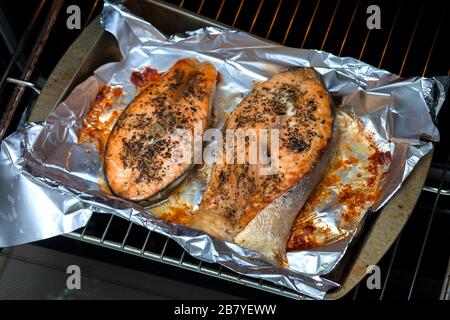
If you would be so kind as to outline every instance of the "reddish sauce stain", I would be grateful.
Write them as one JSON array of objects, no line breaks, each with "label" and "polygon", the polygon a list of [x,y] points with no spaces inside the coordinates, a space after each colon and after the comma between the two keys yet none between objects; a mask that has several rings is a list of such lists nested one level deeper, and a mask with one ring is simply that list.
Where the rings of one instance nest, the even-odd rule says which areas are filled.
[{"label": "reddish sauce stain", "polygon": [[349,164],[353,164],[358,163],[358,159],[352,156],[350,156],[349,159],[346,160],[346,163]]},{"label": "reddish sauce stain", "polygon": [[110,132],[114,124],[122,112],[121,110],[113,110],[107,122],[100,121],[100,116],[111,109],[116,100],[123,96],[123,89],[119,86],[112,87],[108,86],[103,86],[97,95],[92,106],[83,122],[83,126],[79,133],[78,143],[88,142],[93,143],[98,151],[102,155]]},{"label": "reddish sauce stain", "polygon": [[381,166],[385,164],[386,163],[391,161],[391,154],[388,150],[388,152],[382,152],[378,151],[369,157],[369,160]]},{"label": "reddish sauce stain", "polygon": [[[342,220],[347,223],[351,222],[360,215],[367,203],[372,203],[378,198],[380,191],[380,180],[388,173],[380,171],[385,165],[391,161],[391,152],[382,152],[373,147],[374,152],[368,157],[368,166],[364,168],[368,175],[364,182],[369,187],[374,189],[370,192],[366,191],[361,192],[359,188],[353,188],[351,184],[346,184],[339,188],[339,192],[337,198],[337,202],[347,208],[341,215]],[[304,222],[295,223],[291,232],[292,234],[287,246],[287,250],[304,250],[319,247],[336,236],[327,228],[317,226],[314,221]],[[326,177],[315,190],[310,197],[302,210],[302,215],[306,217],[315,211],[316,206],[330,195],[324,191],[329,186],[338,186],[342,183],[340,177],[336,174],[331,174]],[[350,165],[359,165],[359,159],[351,156],[347,160],[340,159],[335,161],[331,166],[331,171],[344,170],[348,170]],[[355,176],[359,179],[363,177],[362,173],[359,173]]]},{"label": "reddish sauce stain", "polygon": [[159,79],[164,74],[162,73],[158,73],[157,69],[156,69],[149,67],[144,67],[146,68],[142,71],[134,71],[131,73],[130,80],[137,88],[143,88],[147,86],[150,83]]},{"label": "reddish sauce stain", "polygon": [[371,187],[374,185],[379,167],[391,161],[391,153],[389,152],[381,152],[377,150],[377,151],[368,158],[369,162],[369,163],[368,167],[364,168],[372,175],[367,181],[368,185]]},{"label": "reddish sauce stain", "polygon": [[311,233],[315,231],[316,229],[317,228],[313,225],[308,225],[304,227],[303,226],[303,231],[306,233]]}]

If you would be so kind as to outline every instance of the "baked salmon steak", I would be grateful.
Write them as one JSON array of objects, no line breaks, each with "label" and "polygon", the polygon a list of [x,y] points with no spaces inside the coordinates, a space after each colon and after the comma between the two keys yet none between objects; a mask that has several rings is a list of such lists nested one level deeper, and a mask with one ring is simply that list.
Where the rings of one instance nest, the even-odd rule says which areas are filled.
[{"label": "baked salmon steak", "polygon": [[[273,172],[262,174],[266,164],[249,162],[247,147],[245,162],[231,164],[224,161],[215,164],[198,211],[194,213],[191,226],[204,231],[220,239],[231,241],[262,254],[268,259],[285,265],[287,261],[285,249],[293,221],[309,195],[324,173],[331,158],[334,141],[333,129],[334,125],[334,112],[331,98],[315,70],[311,68],[299,68],[278,73],[266,81],[256,84],[253,89],[243,100],[228,119],[224,129],[263,130],[278,129],[278,155],[271,154],[271,165],[275,165]],[[227,154],[227,142],[221,146],[222,154]],[[271,145],[276,142],[268,139],[267,148],[272,150]],[[241,152],[235,148],[233,152]]]},{"label": "baked salmon steak", "polygon": [[200,63],[196,58],[185,58],[178,61],[158,80],[149,84],[125,109],[115,124],[109,136],[105,150],[104,163],[106,180],[112,192],[116,195],[129,200],[138,201],[146,200],[170,185],[187,172],[193,165],[193,153],[190,149],[192,145],[183,140],[184,136],[176,133],[178,129],[193,133],[195,124],[200,124],[203,131],[207,128],[210,115],[210,108],[216,84],[217,72],[213,66],[207,62]]}]

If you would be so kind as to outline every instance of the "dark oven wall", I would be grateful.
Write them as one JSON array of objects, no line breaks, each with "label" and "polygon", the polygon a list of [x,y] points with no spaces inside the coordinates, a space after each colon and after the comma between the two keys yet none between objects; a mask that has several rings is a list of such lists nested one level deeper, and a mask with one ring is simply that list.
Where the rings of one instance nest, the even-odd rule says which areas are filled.
[{"label": "dark oven wall", "polygon": [[[304,0],[260,1],[238,0],[169,0],[171,4],[231,26],[291,47],[325,50],[340,56],[351,56],[405,77],[449,75],[449,49],[446,45],[449,29],[449,3],[435,0],[422,1]],[[146,293],[150,290],[130,283],[139,283],[139,277],[151,277],[163,290],[153,290],[152,295],[164,297],[190,297],[190,290],[205,291],[197,296],[253,298],[296,297],[282,288],[263,283],[256,283],[225,270],[218,266],[199,262],[186,254],[172,241],[115,217],[97,214],[93,217],[86,228],[65,237],[59,237],[32,244],[40,248],[33,251],[25,246],[16,250],[16,257],[25,257],[32,252],[46,254],[52,251],[54,264],[68,260],[67,256],[60,257],[58,253],[69,254],[99,270],[91,275],[100,279],[102,274],[110,280],[120,278],[123,286],[127,286],[127,278],[120,275],[129,274],[129,286]],[[39,90],[44,86],[52,70],[71,44],[89,23],[101,12],[102,4],[100,0],[78,1],[28,1],[18,10],[14,1],[0,1],[0,138],[23,125],[31,112]],[[450,175],[447,171],[450,147],[450,128],[444,124],[450,118],[447,101],[437,119],[442,141],[436,145],[431,168],[423,191],[409,221],[394,244],[381,261],[382,290],[368,290],[364,280],[343,299],[435,299],[446,297],[450,248],[446,244],[450,242],[448,230],[450,226]],[[69,30],[67,26],[68,6],[78,4],[81,14],[81,28]],[[378,5],[381,13],[380,29],[367,29],[368,10],[369,5]],[[0,251],[1,260],[14,259],[14,248]],[[100,297],[106,290],[96,290],[93,280],[91,295],[85,297]],[[49,286],[47,297],[56,297],[61,292]],[[126,245],[138,247],[143,250],[131,254]],[[0,272],[0,284],[7,273],[12,279],[15,273]],[[42,257],[34,256],[29,264],[38,263]],[[108,277],[102,270],[113,264]],[[139,1],[128,1],[135,6],[140,6]],[[59,293],[51,296],[51,289]],[[146,251],[153,253],[145,256]]]}]

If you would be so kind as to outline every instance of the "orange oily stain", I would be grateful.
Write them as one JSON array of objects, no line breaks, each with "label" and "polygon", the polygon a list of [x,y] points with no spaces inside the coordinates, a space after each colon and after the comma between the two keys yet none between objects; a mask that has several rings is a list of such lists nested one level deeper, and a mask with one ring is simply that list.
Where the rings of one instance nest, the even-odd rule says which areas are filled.
[{"label": "orange oily stain", "polygon": [[207,126],[210,106],[215,86],[217,74],[213,66],[207,62],[201,63],[196,59],[187,58],[177,61],[171,69],[158,80],[149,84],[130,104],[124,111],[116,123],[109,137],[105,153],[105,173],[108,184],[112,192],[121,197],[135,201],[146,200],[169,185],[186,172],[192,165],[190,143],[186,143],[183,135],[175,134],[176,130],[185,130],[192,134],[195,122],[200,122],[204,131]]},{"label": "orange oily stain", "polygon": [[162,219],[172,223],[183,225],[187,225],[191,222],[192,216],[191,214],[192,210],[190,206],[186,205],[179,206],[169,206],[167,207],[163,206],[160,208],[152,208],[151,210],[154,214]]},{"label": "orange oily stain", "polygon": [[266,81],[255,85],[253,89],[230,116],[226,124],[226,129],[279,129],[279,153],[274,174],[266,175],[260,174],[263,165],[259,163],[253,164],[248,163],[248,148],[246,148],[246,162],[242,164],[215,164],[209,184],[204,193],[200,209],[193,217],[192,226],[203,230],[219,238],[231,240],[249,224],[261,210],[288,191],[310,172],[324,151],[332,135],[333,115],[330,97],[316,72],[308,67],[279,73]]},{"label": "orange oily stain", "polygon": [[[378,149],[372,136],[364,127],[360,121],[351,117],[342,111],[338,112],[338,122],[340,137],[335,155],[323,179],[317,186],[299,213],[293,225],[290,237],[286,247],[288,251],[311,249],[342,240],[352,232],[353,227],[357,225],[365,212],[378,198],[381,190],[383,179],[390,162],[390,152],[382,152]],[[339,207],[338,226],[329,225],[318,216],[318,208],[329,200],[332,193],[336,193],[336,203]],[[349,169],[356,170],[355,179],[351,184],[342,182],[342,175],[348,176]],[[360,154],[358,159],[351,154]],[[364,150],[364,153],[356,152],[356,150]]]},{"label": "orange oily stain", "polygon": [[[120,99],[123,97],[123,89],[119,86],[112,87],[110,86],[103,86],[97,95],[86,117],[83,121],[83,126],[78,135],[78,143],[81,144],[86,142],[93,143],[96,149],[98,150],[100,157],[102,157],[109,134],[114,124],[119,117],[122,111],[120,110],[115,110],[111,111],[112,106]],[[106,116],[107,120],[103,122],[101,118]]]}]

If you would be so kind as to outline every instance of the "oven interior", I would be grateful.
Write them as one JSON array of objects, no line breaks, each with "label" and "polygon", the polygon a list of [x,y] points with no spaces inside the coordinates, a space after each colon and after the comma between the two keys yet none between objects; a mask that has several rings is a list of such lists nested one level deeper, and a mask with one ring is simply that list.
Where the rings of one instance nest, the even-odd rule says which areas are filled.
[{"label": "oven interior", "polygon": [[[204,263],[188,255],[172,240],[112,215],[94,214],[86,227],[66,235],[27,245],[0,250],[0,298],[22,297],[43,298],[225,298],[304,298],[296,293],[274,284],[238,275],[216,264]],[[406,77],[448,75],[450,66],[447,39],[449,28],[449,4],[433,0],[426,1],[386,1],[338,0],[333,2],[316,0],[247,1],[220,0],[204,1],[169,0],[170,4],[273,41],[292,47],[320,49],[342,56],[351,56]],[[342,299],[448,299],[450,223],[450,175],[448,171],[450,146],[450,128],[444,124],[450,113],[447,99],[436,121],[441,135],[441,140],[435,147],[432,163],[425,185],[411,217],[394,244],[379,263],[382,276],[382,288],[378,290],[367,289],[365,279]],[[68,1],[32,0],[18,12],[12,2],[0,2],[0,139],[24,125],[33,110],[34,102],[55,66],[71,44],[102,10],[102,0],[79,1],[82,14],[82,29],[68,30],[66,25]],[[68,291],[59,285],[53,285],[59,277],[65,277],[64,266],[71,261],[77,261],[89,270],[85,280],[89,288],[81,293]],[[367,7],[374,4],[381,8],[381,29],[369,30],[366,25]],[[149,19],[167,22],[177,31],[177,21],[170,21],[170,17],[154,16],[149,12]],[[34,292],[25,281],[39,281],[43,289]],[[139,11],[142,1],[128,1],[129,9]],[[111,60],[121,59],[119,52],[107,48]],[[190,22],[193,30],[203,25],[200,18],[198,22]],[[25,280],[21,274],[25,272],[29,274]],[[93,61],[99,65],[106,61]]]}]

